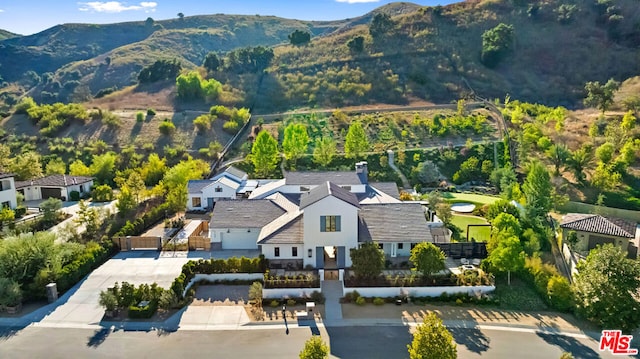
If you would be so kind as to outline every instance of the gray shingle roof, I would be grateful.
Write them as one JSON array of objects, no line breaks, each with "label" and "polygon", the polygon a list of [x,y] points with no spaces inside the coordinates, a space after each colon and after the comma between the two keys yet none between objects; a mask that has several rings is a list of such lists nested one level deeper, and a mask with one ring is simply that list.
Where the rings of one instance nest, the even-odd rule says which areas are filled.
[{"label": "gray shingle roof", "polygon": [[320,185],[319,185],[306,194],[303,194],[300,200],[300,209],[304,209],[310,205],[319,201],[329,196],[333,196],[356,207],[360,207],[358,199],[354,194],[338,185],[331,182],[326,182]]},{"label": "gray shingle roof", "polygon": [[564,216],[560,226],[561,228],[606,235],[628,238],[635,238],[636,225],[625,220],[614,218],[606,218],[600,215],[592,214],[587,214],[571,213]]},{"label": "gray shingle roof", "polygon": [[210,222],[210,228],[260,228],[265,226],[286,212],[270,200],[257,200],[239,199],[237,200],[223,200],[215,202],[212,218]]},{"label": "gray shingle roof", "polygon": [[201,193],[203,189],[213,183],[211,180],[189,180],[187,185],[188,189],[188,193]]},{"label": "gray shingle roof", "polygon": [[280,217],[262,229],[259,236],[258,244],[300,244],[304,243],[304,239],[303,216],[302,212],[291,212]]},{"label": "gray shingle roof", "polygon": [[358,238],[359,242],[366,242],[370,241],[381,242],[433,242],[433,238],[425,216],[423,207],[417,203],[399,203],[397,204],[368,204],[362,205],[359,214],[359,229]]},{"label": "gray shingle roof", "polygon": [[378,190],[383,192],[388,195],[394,198],[399,199],[400,197],[400,193],[398,187],[398,185],[394,182],[378,182],[374,183],[369,183],[369,186],[373,187]]},{"label": "gray shingle roof", "polygon": [[353,185],[364,184],[363,177],[359,176],[355,171],[311,171],[307,172],[286,172],[285,175],[286,185],[305,185],[314,186],[323,184],[328,181],[340,185]]},{"label": "gray shingle roof", "polygon": [[0,172],[0,179],[6,178],[15,177],[15,175],[10,173],[4,173]]},{"label": "gray shingle roof", "polygon": [[224,171],[236,177],[241,179],[248,175],[247,174],[247,173],[233,166],[230,166]]},{"label": "gray shingle roof", "polygon": [[57,174],[48,176],[36,179],[24,181],[20,181],[16,182],[16,189],[24,188],[33,185],[43,187],[65,187],[78,184],[82,184],[87,183],[93,181],[93,177],[76,176]]}]

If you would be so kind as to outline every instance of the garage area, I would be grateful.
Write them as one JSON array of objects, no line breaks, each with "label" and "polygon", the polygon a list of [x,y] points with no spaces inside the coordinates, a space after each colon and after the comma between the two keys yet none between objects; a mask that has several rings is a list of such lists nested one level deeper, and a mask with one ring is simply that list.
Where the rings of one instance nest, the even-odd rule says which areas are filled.
[{"label": "garage area", "polygon": [[48,198],[55,198],[63,200],[67,200],[62,198],[62,192],[60,188],[50,187],[41,187],[41,198],[45,199]]}]

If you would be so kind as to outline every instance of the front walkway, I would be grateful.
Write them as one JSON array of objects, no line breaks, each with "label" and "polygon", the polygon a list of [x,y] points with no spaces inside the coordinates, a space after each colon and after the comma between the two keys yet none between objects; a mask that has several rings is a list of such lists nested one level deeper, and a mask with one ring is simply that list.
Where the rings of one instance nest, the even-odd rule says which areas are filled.
[{"label": "front walkway", "polygon": [[342,307],[339,299],[343,296],[343,286],[342,281],[336,280],[324,280],[321,284],[321,291],[325,298],[325,323],[331,324],[331,323],[342,320]]}]

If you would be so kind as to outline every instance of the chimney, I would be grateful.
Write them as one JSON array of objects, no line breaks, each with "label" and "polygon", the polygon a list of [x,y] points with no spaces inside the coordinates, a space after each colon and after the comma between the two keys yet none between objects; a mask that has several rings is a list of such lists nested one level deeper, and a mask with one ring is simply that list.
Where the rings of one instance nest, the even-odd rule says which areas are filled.
[{"label": "chimney", "polygon": [[368,164],[366,161],[356,162],[356,173],[360,178],[362,183],[368,183]]}]

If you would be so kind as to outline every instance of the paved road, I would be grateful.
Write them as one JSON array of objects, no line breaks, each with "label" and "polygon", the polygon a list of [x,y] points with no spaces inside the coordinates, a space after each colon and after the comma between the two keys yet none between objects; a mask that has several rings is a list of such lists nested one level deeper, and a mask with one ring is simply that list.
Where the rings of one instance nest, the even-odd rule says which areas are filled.
[{"label": "paved road", "polygon": [[[412,339],[407,326],[374,326],[311,328],[291,328],[287,335],[284,329],[279,326],[272,329],[252,329],[233,331],[188,331],[166,332],[148,331],[126,332],[118,330],[58,329],[30,327],[16,333],[0,331],[0,358],[12,359],[35,358],[176,358],[187,357],[236,358],[297,358],[300,350],[313,331],[320,334],[331,347],[331,358],[355,359],[366,358],[408,358],[406,346]],[[459,358],[558,358],[563,351],[571,351],[576,358],[615,358],[610,354],[598,352],[596,340],[589,338],[538,334],[527,331],[509,331],[485,329],[454,329],[451,330],[458,345]]]}]

